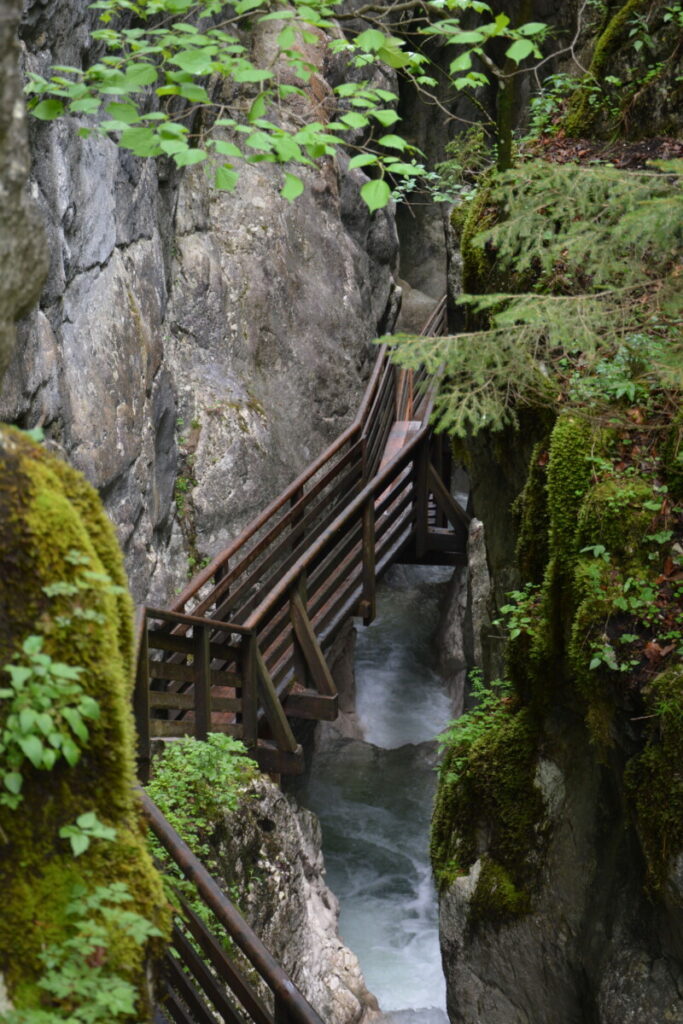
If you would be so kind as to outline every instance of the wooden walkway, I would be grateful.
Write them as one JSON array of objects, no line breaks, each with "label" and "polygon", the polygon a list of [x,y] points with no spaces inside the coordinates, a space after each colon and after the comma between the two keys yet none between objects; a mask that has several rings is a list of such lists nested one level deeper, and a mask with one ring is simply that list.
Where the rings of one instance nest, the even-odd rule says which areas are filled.
[{"label": "wooden walkway", "polygon": [[[324,655],[348,616],[360,616],[367,625],[374,617],[376,580],[393,561],[429,564],[462,564],[465,556],[468,515],[451,499],[449,445],[429,428],[434,393],[420,371],[400,371],[390,363],[386,347],[381,348],[360,408],[352,425],[188,585],[168,609],[142,608],[139,621],[139,655],[135,699],[140,779],[146,781],[154,743],[189,733],[204,739],[209,731],[222,731],[242,740],[264,771],[276,774],[301,772],[304,756],[291,725],[295,719],[333,720],[337,714],[337,691]],[[441,333],[445,326],[445,305],[442,301],[425,328],[425,333]]]},{"label": "wooden walkway", "polygon": [[[302,771],[304,754],[292,727],[297,719],[331,720],[337,716],[337,692],[325,655],[343,623],[354,614],[368,624],[375,615],[375,581],[392,562],[463,564],[469,517],[450,497],[450,452],[444,440],[433,435],[428,424],[434,395],[422,373],[396,370],[382,347],[357,416],[352,425],[224,551],[195,578],[168,609],[141,608],[138,624],[138,659],[134,706],[139,742],[139,776],[144,783],[149,776],[153,745],[174,737],[220,731],[242,739],[263,770],[277,774]],[[203,903],[245,957],[249,970],[240,970],[217,936],[178,893],[171,947],[161,963],[157,1020],[184,1024],[323,1024],[320,1018],[148,796],[141,790],[142,809],[154,834],[195,890],[195,904]],[[445,331],[445,299],[423,329],[435,335]]]}]

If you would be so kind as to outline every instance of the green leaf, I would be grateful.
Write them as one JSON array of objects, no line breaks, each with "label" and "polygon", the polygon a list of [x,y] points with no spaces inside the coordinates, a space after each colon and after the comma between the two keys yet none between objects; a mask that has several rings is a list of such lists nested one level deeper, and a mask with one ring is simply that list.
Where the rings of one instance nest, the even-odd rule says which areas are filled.
[{"label": "green leaf", "polygon": [[90,845],[90,839],[88,836],[81,833],[76,833],[69,836],[70,843],[74,857],[77,857],[86,851]]},{"label": "green leaf", "polygon": [[368,52],[376,52],[388,42],[388,37],[381,31],[374,29],[369,29],[356,36],[354,42],[357,47]]},{"label": "green leaf", "polygon": [[519,27],[518,32],[524,36],[533,36],[545,32],[548,26],[544,23],[536,22],[529,22]]},{"label": "green leaf", "polygon": [[472,30],[470,31],[461,31],[449,36],[449,43],[453,43],[463,45],[471,45],[483,42],[485,38],[485,34],[478,30]]},{"label": "green leaf", "polygon": [[43,743],[39,738],[33,735],[23,737],[17,737],[17,743],[20,748],[26,757],[30,760],[34,767],[39,768],[42,766],[43,758]]},{"label": "green leaf", "polygon": [[93,810],[88,812],[85,812],[77,817],[76,824],[83,829],[91,828],[98,824],[98,819],[96,814]]},{"label": "green leaf", "polygon": [[228,166],[220,166],[216,169],[214,183],[216,188],[220,190],[229,191],[234,190],[238,180],[239,176],[237,172]]},{"label": "green leaf", "polygon": [[365,183],[360,190],[360,194],[371,213],[386,206],[390,200],[391,192],[388,184],[382,179],[376,179]]},{"label": "green leaf", "polygon": [[82,99],[79,99],[71,103],[69,109],[71,113],[82,113],[88,115],[92,115],[97,113],[100,107],[101,103],[100,99],[95,97],[86,97]]},{"label": "green leaf", "polygon": [[369,124],[368,118],[364,115],[356,111],[350,111],[342,116],[340,119],[343,123],[353,129],[363,128]]},{"label": "green leaf", "polygon": [[262,5],[262,0],[240,0],[235,6],[235,12],[238,14],[243,14],[249,11],[254,10]]},{"label": "green leaf", "polygon": [[534,43],[527,39],[518,39],[506,50],[506,57],[518,64],[532,53],[534,52],[535,47]]},{"label": "green leaf", "polygon": [[203,48],[180,51],[170,58],[170,62],[175,64],[183,70],[195,75],[202,75],[211,73],[213,69],[213,57],[216,51],[216,47],[211,47],[207,48]]},{"label": "green leaf", "polygon": [[296,199],[304,190],[304,186],[303,181],[299,177],[288,172],[285,172],[285,181],[281,190],[280,194],[290,202]]},{"label": "green leaf", "polygon": [[215,140],[213,144],[215,150],[223,156],[239,158],[243,156],[242,151],[233,143],[223,140]]},{"label": "green leaf", "polygon": [[179,167],[194,165],[204,161],[207,157],[207,153],[200,149],[187,149],[173,155],[174,163]]},{"label": "green leaf", "polygon": [[353,169],[355,168],[378,164],[378,159],[376,155],[367,153],[363,153],[353,157],[349,162],[349,169]]},{"label": "green leaf", "polygon": [[390,148],[397,149],[401,151],[408,148],[408,144],[406,140],[394,134],[388,134],[379,138],[378,142],[385,147]]},{"label": "green leaf", "polygon": [[125,124],[131,124],[140,119],[140,114],[138,108],[132,103],[128,103],[110,102],[104,110],[110,118]]},{"label": "green leaf", "polygon": [[23,733],[29,733],[33,730],[37,717],[37,712],[31,708],[24,707],[19,713],[19,721],[20,727]]},{"label": "green leaf", "polygon": [[21,774],[17,772],[10,772],[5,774],[3,780],[5,787],[12,793],[16,795],[21,791],[23,780]]},{"label": "green leaf", "polygon": [[184,98],[192,102],[210,102],[210,98],[205,88],[193,83],[182,83],[179,88],[179,95]]},{"label": "green leaf", "polygon": [[241,70],[235,71],[232,76],[234,80],[239,83],[258,83],[270,80],[273,76],[271,72],[265,69],[261,69],[253,67],[246,67]]},{"label": "green leaf", "polygon": [[126,69],[124,76],[124,82],[126,87],[136,90],[156,82],[158,76],[158,72],[156,67],[150,64],[144,63],[130,64]]},{"label": "green leaf", "polygon": [[385,127],[389,127],[400,119],[399,115],[393,110],[387,110],[379,109],[371,112],[373,117],[381,124]]},{"label": "green leaf", "polygon": [[69,725],[74,734],[84,743],[88,741],[89,732],[83,721],[80,713],[75,708],[67,707],[62,709],[62,714],[65,720]]},{"label": "green leaf", "polygon": [[65,737],[62,744],[62,753],[69,765],[73,767],[78,761],[81,755],[80,751],[74,742],[70,738]]},{"label": "green leaf", "polygon": [[471,70],[472,64],[472,57],[469,52],[465,52],[450,63],[449,70],[453,76],[458,72]]},{"label": "green leaf", "polygon": [[179,153],[189,150],[189,143],[184,139],[163,139],[160,143],[161,150],[167,155],[174,156]]},{"label": "green leaf", "polygon": [[397,47],[388,45],[379,50],[377,54],[378,58],[393,69],[400,69],[407,66],[411,63],[411,58]]},{"label": "green leaf", "polygon": [[122,132],[120,140],[120,145],[124,148],[132,150],[137,156],[144,157],[157,156],[161,151],[159,144],[154,131],[151,127],[135,127]]},{"label": "green leaf", "polygon": [[31,109],[31,113],[37,118],[43,120],[52,120],[60,116],[64,110],[64,103],[60,100],[50,99],[39,102],[35,107]]}]

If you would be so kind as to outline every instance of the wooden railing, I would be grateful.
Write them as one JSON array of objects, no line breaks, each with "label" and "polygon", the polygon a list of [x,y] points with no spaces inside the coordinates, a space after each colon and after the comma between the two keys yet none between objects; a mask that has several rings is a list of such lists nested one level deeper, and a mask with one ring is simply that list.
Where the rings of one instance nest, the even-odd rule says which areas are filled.
[{"label": "wooden railing", "polygon": [[[444,471],[448,461],[443,440],[434,437],[428,424],[434,397],[421,371],[397,371],[382,346],[356,419],[236,540],[192,580],[168,610],[143,608],[139,625],[140,652],[135,699],[141,778],[146,779],[153,741],[189,733],[204,737],[209,730],[227,732],[242,739],[264,770],[276,773],[302,770],[302,752],[288,719],[333,719],[337,713],[337,694],[323,651],[347,616],[360,615],[367,624],[374,617],[376,577],[400,554],[405,560],[457,563],[463,560],[468,516],[452,499]],[[387,443],[396,424],[408,426],[396,455],[386,460]],[[446,320],[443,302],[425,327],[425,333],[440,333]]]},{"label": "wooden railing", "polygon": [[223,945],[183,897],[176,893],[174,899],[177,905],[170,948],[162,960],[158,996],[161,1012],[177,1024],[243,1024],[247,1018],[258,1024],[322,1024],[321,1019],[197,858],[168,822],[148,795],[141,790],[142,809],[152,831],[173,861],[194,886],[196,896],[212,913],[272,996],[266,1003],[246,974],[227,953]]}]

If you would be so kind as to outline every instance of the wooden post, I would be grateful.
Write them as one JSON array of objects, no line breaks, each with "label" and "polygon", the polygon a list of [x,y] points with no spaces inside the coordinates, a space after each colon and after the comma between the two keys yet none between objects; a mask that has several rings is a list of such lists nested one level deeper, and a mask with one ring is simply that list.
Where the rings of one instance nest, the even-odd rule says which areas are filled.
[{"label": "wooden post", "polygon": [[[290,500],[290,508],[292,508],[303,498],[304,494],[303,485],[294,491]],[[294,532],[303,515],[303,512],[299,511],[298,513],[292,516],[291,525],[291,530]],[[303,533],[302,535],[292,541],[292,549],[293,551],[301,545],[304,539]]]},{"label": "wooden post", "polygon": [[257,636],[253,633],[248,636],[244,636],[241,641],[242,663],[242,714],[243,736],[245,746],[250,749],[255,747],[257,743],[258,682],[256,653],[257,643]]},{"label": "wooden post", "polygon": [[374,620],[376,612],[376,602],[375,598],[376,584],[375,557],[375,508],[373,495],[368,498],[363,507],[362,532],[362,547],[363,569],[362,595],[359,605],[359,612],[363,618],[364,625],[368,625]]},{"label": "wooden post", "polygon": [[304,687],[308,688],[311,681],[308,663],[304,650],[297,634],[296,625],[297,612],[296,603],[297,595],[304,610],[307,606],[307,579],[304,571],[290,592],[290,620],[292,628],[292,642],[294,675],[297,682]]},{"label": "wooden post", "polygon": [[138,655],[134,696],[134,716],[137,733],[138,775],[141,783],[145,784],[149,781],[151,761],[151,755],[149,679],[149,649],[146,616],[146,610],[142,607],[138,620]]},{"label": "wooden post", "polygon": [[210,627],[193,625],[194,643],[194,687],[195,709],[195,735],[197,739],[206,740],[211,727],[211,689],[210,666],[211,660],[209,644],[210,640]]},{"label": "wooden post", "polygon": [[416,479],[415,483],[416,491],[416,557],[418,561],[426,554],[428,545],[428,475],[429,453],[429,440],[425,438],[416,454]]},{"label": "wooden post", "polygon": [[290,592],[290,613],[295,640],[298,645],[316,689],[320,694],[332,696],[336,695],[337,691],[328,666],[308,615],[306,596],[306,585],[305,576],[303,573]]}]

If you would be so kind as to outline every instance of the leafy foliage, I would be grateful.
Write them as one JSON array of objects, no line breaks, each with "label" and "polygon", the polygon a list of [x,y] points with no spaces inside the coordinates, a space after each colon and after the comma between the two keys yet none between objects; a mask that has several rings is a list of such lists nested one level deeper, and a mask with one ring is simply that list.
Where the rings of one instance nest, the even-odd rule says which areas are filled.
[{"label": "leafy foliage", "polygon": [[[484,428],[499,429],[516,421],[515,407],[528,402],[557,408],[569,405],[594,412],[597,393],[610,401],[616,388],[626,400],[639,389],[680,388],[683,377],[683,337],[681,330],[680,248],[683,219],[680,161],[668,169],[676,173],[626,173],[611,167],[562,166],[535,161],[493,178],[485,192],[485,208],[495,213],[495,223],[474,237],[471,250],[480,262],[479,283],[484,294],[465,294],[461,300],[485,328],[442,339],[403,338],[398,341],[394,358],[400,365],[413,368],[423,364],[431,374],[443,371],[443,385],[436,406],[437,426],[461,436]],[[500,279],[520,283],[518,293],[485,290]],[[480,195],[471,216],[481,216],[484,203]]]},{"label": "leafy foliage", "polygon": [[[103,55],[88,67],[54,66],[49,78],[32,73],[27,87],[34,116],[49,121],[66,113],[81,118],[81,135],[100,131],[140,157],[168,156],[180,167],[208,162],[217,189],[233,190],[243,165],[265,161],[303,167],[351,142],[362,151],[353,159],[377,177],[364,186],[362,196],[371,211],[386,205],[392,192],[388,181],[409,183],[426,173],[417,150],[401,135],[385,131],[401,119],[395,109],[397,95],[370,82],[377,61],[410,77],[419,89],[428,91],[436,86],[428,55],[432,38],[458,49],[450,65],[451,86],[457,91],[487,84],[487,74],[475,68],[475,59],[482,60],[493,76],[505,76],[486,51],[493,41],[503,41],[508,62],[515,66],[530,57],[540,58],[539,43],[545,32],[544,24],[530,22],[514,28],[509,17],[479,0],[443,0],[438,5],[419,0],[413,13],[401,19],[401,37],[392,33],[393,5],[367,12],[364,29],[340,38],[333,19],[347,17],[339,3],[322,0],[240,0],[230,7],[221,0],[98,0],[92,6],[100,12],[101,27],[92,36],[103,47]],[[335,88],[335,117],[311,99],[312,78],[317,69],[305,54],[323,40],[331,53],[341,55],[353,69],[368,70],[368,78],[344,82]],[[276,53],[266,62],[254,58],[245,31],[271,21],[277,23]],[[291,97],[308,100],[321,118],[307,123],[282,113]],[[287,170],[281,193],[287,200],[294,200],[304,187],[298,175]],[[462,22],[474,12],[478,27],[465,29]]]},{"label": "leafy foliage", "polygon": [[14,809],[20,805],[23,780],[22,771],[28,761],[35,769],[50,770],[61,757],[72,767],[80,759],[82,747],[88,743],[89,733],[86,721],[99,718],[99,706],[93,698],[86,694],[79,680],[83,670],[54,660],[43,650],[43,637],[34,635],[27,637],[13,663],[3,666],[10,679],[10,686],[0,689],[0,698],[8,701],[8,713],[0,735],[0,763],[3,774],[4,791],[0,793],[0,803]]},{"label": "leafy foliage", "polygon": [[5,1024],[99,1024],[130,1017],[135,1012],[138,999],[138,990],[119,973],[118,965],[111,962],[109,954],[115,936],[120,943],[122,937],[142,947],[149,939],[163,935],[158,928],[130,907],[131,895],[124,883],[115,882],[89,890],[82,886],[75,887],[66,911],[69,927],[69,937],[61,943],[48,945],[39,956],[45,970],[37,984],[50,998],[52,1008],[10,1010],[3,1018]]}]

